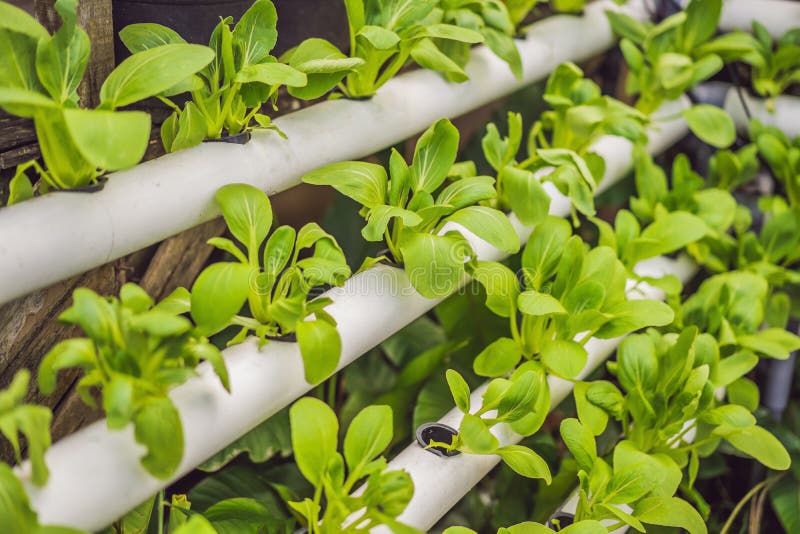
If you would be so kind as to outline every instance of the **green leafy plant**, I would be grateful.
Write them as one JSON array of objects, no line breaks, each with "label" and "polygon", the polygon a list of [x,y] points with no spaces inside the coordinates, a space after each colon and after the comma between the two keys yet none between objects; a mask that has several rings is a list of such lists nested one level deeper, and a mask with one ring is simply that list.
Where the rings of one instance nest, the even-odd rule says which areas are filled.
[{"label": "green leafy plant", "polygon": [[573,236],[569,223],[561,218],[551,217],[535,228],[522,254],[522,284],[507,266],[480,261],[472,276],[485,287],[487,294],[486,305],[496,314],[509,319],[511,337],[502,337],[491,343],[474,361],[474,371],[481,376],[495,377],[509,373],[522,361],[540,362],[548,372],[566,379],[575,379],[586,365],[588,357],[585,345],[591,337],[610,339],[649,326],[662,326],[672,323],[673,314],[666,304],[652,300],[627,300],[626,295],[627,271],[611,248],[602,246],[589,250],[578,236]]},{"label": "green leafy plant", "polygon": [[521,31],[520,27],[527,16],[542,0],[503,0],[503,1],[509,14],[510,19],[516,31]]},{"label": "green leafy plant", "polygon": [[129,283],[122,287],[119,298],[113,297],[104,298],[83,287],[73,292],[73,305],[58,317],[63,322],[80,326],[88,337],[68,339],[57,344],[44,358],[38,371],[38,383],[41,391],[47,395],[55,390],[58,371],[75,367],[83,369],[84,375],[77,384],[77,390],[85,404],[96,406],[93,390],[99,389],[109,429],[118,430],[133,422],[135,439],[148,450],[141,460],[144,468],[154,476],[165,479],[171,476],[181,461],[184,441],[182,426],[176,407],[167,395],[169,390],[197,375],[195,368],[202,359],[209,362],[225,388],[229,389],[227,370],[220,351],[197,331],[188,318],[181,316],[189,311],[189,293],[184,289],[178,289],[157,305],[140,286]]},{"label": "green leafy plant", "polygon": [[19,433],[25,436],[28,454],[32,469],[32,481],[37,485],[41,486],[46,482],[49,476],[49,472],[44,460],[44,454],[51,444],[50,429],[52,414],[50,410],[43,406],[25,403],[23,398],[27,395],[30,373],[24,369],[17,372],[9,386],[0,392],[0,431],[12,446],[17,462],[21,464],[22,458],[19,437]]},{"label": "green leafy plant", "polygon": [[470,390],[465,380],[457,371],[449,369],[446,374],[448,386],[458,409],[464,413],[458,432],[449,443],[432,441],[427,445],[450,451],[456,450],[471,454],[496,454],[513,470],[524,477],[544,479],[549,485],[551,477],[547,462],[530,448],[522,445],[500,445],[498,438],[491,432],[491,428],[501,423],[507,424],[514,432],[523,436],[531,436],[542,426],[549,409],[550,401],[544,369],[534,361],[520,367],[508,380],[500,377],[491,381],[482,396],[482,406],[471,414]]},{"label": "green leafy plant", "polygon": [[412,163],[408,165],[397,151],[393,149],[390,161],[390,180],[383,166],[365,162],[342,162],[320,168],[304,176],[303,182],[319,185],[329,185],[362,205],[361,213],[368,222],[361,232],[366,241],[385,241],[394,260],[403,264],[412,284],[423,296],[431,298],[446,296],[453,292],[464,278],[466,264],[473,265],[476,259],[469,242],[449,223],[456,223],[507,254],[519,251],[519,239],[507,217],[497,209],[475,205],[480,201],[493,199],[496,194],[491,176],[450,176],[455,179],[435,196],[451,173],[457,154],[459,138],[458,130],[446,119],[442,119],[429,128],[420,138],[416,146]]},{"label": "green leafy plant", "polygon": [[[345,97],[356,98],[369,97],[393,77],[411,60],[422,67],[444,73],[452,80],[463,81],[467,79],[467,75],[460,66],[437,46],[436,41],[453,41],[473,44],[483,41],[483,36],[476,31],[442,22],[443,12],[439,7],[440,0],[344,0],[347,11],[350,36],[350,59],[362,59],[362,63],[346,75],[344,81],[318,76],[312,94],[321,95],[336,86]],[[332,44],[320,39],[314,39],[286,53],[281,59],[306,72],[312,72],[303,64],[329,57],[344,57],[341,51]],[[305,91],[288,88],[291,94],[303,96]]]},{"label": "green leafy plant", "polygon": [[646,454],[627,441],[617,444],[612,455],[611,464],[598,454],[597,445],[592,431],[584,424],[575,419],[564,419],[560,429],[563,440],[577,462],[579,479],[578,500],[575,516],[575,521],[598,520],[612,520],[606,528],[609,533],[621,527],[630,526],[641,532],[646,532],[645,525],[653,525],[684,528],[691,534],[705,534],[707,529],[701,516],[688,502],[674,496],[681,479],[681,472],[677,465],[668,456]]},{"label": "green leafy plant", "polygon": [[[229,343],[241,343],[250,332],[255,333],[263,346],[269,338],[295,334],[305,366],[306,379],[311,383],[318,383],[335,371],[341,351],[341,341],[336,328],[336,321],[323,309],[332,302],[328,297],[309,300],[309,294],[314,287],[325,285],[340,285],[351,275],[343,253],[336,240],[315,223],[306,224],[297,232],[289,226],[280,226],[270,233],[273,221],[272,209],[266,192],[245,184],[230,184],[217,191],[216,199],[231,233],[244,249],[227,238],[211,238],[210,244],[232,255],[236,261],[217,262],[207,267],[197,278],[191,291],[191,313],[199,328],[207,336],[231,326],[239,326],[241,331]],[[246,302],[251,316],[238,315]],[[300,253],[309,250],[309,256],[300,260]]]},{"label": "green leafy plant", "polygon": [[[442,20],[446,23],[473,30],[481,34],[486,44],[494,53],[508,64],[516,78],[522,78],[522,66],[521,59],[514,40],[515,26],[505,5],[501,0],[441,0],[439,9],[443,10]],[[469,43],[452,40],[444,40],[437,44],[441,50],[458,65],[462,68],[466,66],[471,54],[471,47]],[[447,73],[446,77],[453,81],[463,81],[462,75]]]},{"label": "green leafy plant", "polygon": [[103,173],[133,166],[143,158],[149,139],[151,118],[145,112],[115,110],[167,90],[207,65],[214,57],[213,51],[196,45],[174,44],[159,46],[124,61],[109,74],[100,90],[100,106],[96,109],[79,108],[77,89],[83,77],[89,56],[90,44],[88,34],[76,24],[76,0],[58,0],[54,5],[61,18],[61,28],[52,36],[27,13],[5,2],[0,3],[0,106],[11,114],[33,119],[44,167],[34,160],[19,166],[10,188],[9,203],[13,204],[33,196],[35,189],[27,173],[30,169],[36,172],[39,192],[80,187],[95,183]]},{"label": "green leafy plant", "polygon": [[593,195],[604,174],[606,162],[590,148],[603,135],[615,135],[627,138],[636,143],[644,143],[647,139],[644,128],[649,121],[645,115],[611,97],[603,96],[597,84],[583,77],[583,72],[573,63],[563,63],[549,76],[543,99],[553,108],[543,113],[530,131],[527,144],[528,158],[521,162],[516,161],[522,139],[522,118],[520,114],[508,113],[509,134],[503,138],[494,124],[489,124],[482,142],[483,151],[487,161],[497,172],[497,205],[502,209],[511,209],[524,224],[532,226],[541,223],[548,213],[551,198],[541,183],[550,182],[563,194],[569,196],[575,209],[587,216],[595,215]]},{"label": "green leafy plant", "polygon": [[[303,475],[314,487],[314,496],[300,501],[292,501],[287,504],[304,519],[310,534],[367,532],[376,525],[387,525],[393,532],[414,533],[418,530],[401,523],[396,519],[405,509],[414,493],[413,481],[406,471],[387,471],[387,462],[381,455],[392,440],[392,410],[386,406],[371,406],[361,411],[352,421],[344,438],[343,453],[337,452],[339,425],[335,414],[323,401],[308,397],[296,401],[290,410],[292,441],[296,462]],[[364,490],[352,496],[356,483],[366,478]]]},{"label": "green leafy plant", "polygon": [[[605,534],[609,531],[599,522],[594,520],[583,520],[570,525],[556,531],[538,523],[526,522],[511,526],[498,529],[496,534],[549,534],[557,532],[567,534]],[[443,534],[478,534],[474,530],[464,527],[457,526],[447,528]]]},{"label": "green leafy plant", "polygon": [[[231,136],[259,127],[278,131],[268,115],[261,113],[262,105],[270,101],[274,107],[281,86],[294,87],[306,87],[308,80],[306,74],[278,60],[270,54],[277,41],[277,13],[271,0],[256,0],[231,30],[232,17],[222,18],[212,33],[209,47],[215,54],[214,60],[198,74],[182,80],[180,84],[157,96],[174,110],[161,126],[161,138],[167,152],[192,147],[205,139],[218,139],[225,134]],[[120,33],[121,40],[136,57],[163,43],[185,43],[184,39],[174,31],[162,25],[150,23],[128,25]],[[337,58],[327,58],[327,67],[342,77],[351,64],[342,64]],[[181,108],[168,97],[188,91],[193,98]]]},{"label": "green leafy plant", "polygon": [[800,135],[792,140],[778,128],[763,125],[758,121],[754,119],[749,124],[749,138],[756,144],[759,153],[766,162],[775,177],[783,187],[785,195],[790,205],[794,207],[800,206]]}]

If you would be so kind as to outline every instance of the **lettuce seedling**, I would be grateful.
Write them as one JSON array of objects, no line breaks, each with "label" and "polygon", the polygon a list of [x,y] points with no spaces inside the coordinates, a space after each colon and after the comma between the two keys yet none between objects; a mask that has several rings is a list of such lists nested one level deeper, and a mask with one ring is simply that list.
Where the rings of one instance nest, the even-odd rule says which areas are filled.
[{"label": "lettuce seedling", "polygon": [[93,390],[99,389],[109,429],[119,430],[133,422],[135,439],[148,450],[141,460],[143,467],[156,478],[167,479],[172,475],[182,459],[184,444],[182,424],[177,409],[168,396],[168,391],[197,375],[195,368],[202,359],[208,361],[224,387],[229,390],[227,370],[220,351],[203,337],[183,314],[189,312],[189,293],[181,287],[156,305],[143,289],[129,282],[122,287],[119,297],[102,297],[87,288],[79,288],[73,292],[73,305],[58,317],[63,322],[80,326],[88,337],[68,339],[57,344],[44,358],[38,371],[38,383],[41,391],[46,394],[54,392],[58,371],[76,366],[85,372],[77,384],[77,391],[86,405],[96,406]]},{"label": "lettuce seedling", "polygon": [[0,106],[13,115],[33,119],[44,167],[35,160],[19,166],[10,186],[9,204],[13,204],[32,197],[35,189],[26,172],[33,170],[39,176],[38,191],[69,189],[93,184],[106,172],[134,166],[144,155],[150,136],[150,116],[144,112],[115,110],[167,90],[207,65],[213,58],[214,52],[198,45],[176,44],[157,46],[143,54],[125,60],[108,75],[100,90],[100,106],[96,109],[79,108],[77,89],[83,77],[89,56],[90,45],[87,33],[76,25],[76,0],[57,0],[54,7],[61,17],[61,27],[51,36],[41,25],[19,8],[0,1]]},{"label": "lettuce seedling", "polygon": [[741,31],[726,33],[714,41],[700,47],[699,53],[717,53],[726,61],[741,61],[752,66],[751,82],[756,93],[767,98],[766,106],[769,111],[774,112],[774,98],[781,94],[791,85],[800,81],[800,29],[791,29],[774,43],[769,30],[758,21],[752,20],[752,34]]},{"label": "lettuce seedling", "polygon": [[591,337],[611,339],[648,326],[663,326],[673,322],[673,313],[668,305],[654,300],[628,300],[626,296],[627,270],[610,247],[600,246],[589,251],[578,235],[573,237],[569,222],[555,217],[550,217],[535,228],[522,254],[522,284],[508,267],[498,263],[479,262],[472,276],[485,287],[487,294],[486,305],[496,314],[509,319],[511,337],[502,337],[491,343],[474,361],[474,370],[479,376],[498,377],[513,371],[521,361],[540,362],[548,372],[567,379],[575,379],[585,367],[588,357],[585,345]]},{"label": "lettuce seedling", "polygon": [[453,41],[473,44],[483,41],[483,36],[476,31],[442,22],[443,12],[439,7],[439,0],[344,0],[347,12],[350,35],[350,58],[363,60],[345,78],[341,83],[316,67],[321,61],[331,57],[343,58],[344,54],[332,44],[321,39],[311,39],[285,54],[281,59],[296,68],[314,76],[315,80],[308,83],[315,88],[308,90],[289,87],[289,93],[306,99],[311,95],[320,96],[336,86],[345,97],[356,98],[370,97],[411,60],[422,67],[443,73],[458,81],[465,81],[468,77],[461,67],[438,47],[435,41]]},{"label": "lettuce seedling", "polygon": [[498,208],[512,209],[522,222],[531,226],[538,224],[547,216],[550,204],[550,197],[540,183],[549,181],[563,194],[569,196],[575,209],[588,216],[595,215],[593,196],[597,186],[604,176],[606,162],[589,148],[603,135],[622,136],[638,144],[646,142],[645,127],[649,121],[646,116],[632,108],[610,97],[602,96],[599,86],[592,81],[584,78],[581,70],[573,63],[563,63],[552,73],[546,85],[544,99],[553,109],[543,113],[530,131],[527,144],[528,156],[523,162],[516,162],[522,139],[522,118],[520,114],[508,113],[509,134],[502,138],[495,124],[489,124],[482,142],[483,151],[487,161],[497,172]]},{"label": "lettuce seedling", "polygon": [[676,466],[689,466],[688,488],[693,486],[697,473],[699,457],[708,456],[725,440],[734,448],[773,469],[787,470],[791,461],[788,453],[780,442],[766,430],[758,426],[750,408],[736,403],[726,403],[715,396],[715,389],[739,381],[756,363],[745,350],[722,357],[720,352],[726,348],[709,333],[700,334],[696,327],[689,327],[676,334],[660,334],[652,329],[645,334],[628,336],[618,347],[616,362],[607,365],[622,389],[607,381],[596,381],[576,391],[576,402],[579,416],[589,433],[598,435],[604,430],[609,415],[621,424],[628,448],[644,453],[669,457]]},{"label": "lettuce seedling", "polygon": [[[441,0],[440,7],[443,11],[442,20],[446,23],[473,30],[481,34],[490,50],[508,64],[513,74],[518,78],[522,78],[522,62],[514,40],[515,26],[511,19],[505,4],[500,0]],[[471,47],[469,43],[452,40],[443,40],[438,43],[440,49],[460,67],[465,67],[471,55]],[[462,76],[448,73],[446,79],[457,82],[463,80]]]},{"label": "lettuce seedling", "polygon": [[[40,486],[47,482],[49,472],[44,460],[44,454],[51,444],[50,428],[52,413],[47,407],[23,402],[28,390],[30,375],[29,370],[23,369],[16,373],[10,385],[5,389],[0,391],[0,432],[9,442],[13,448],[17,463],[22,462],[19,434],[24,435],[26,441],[27,451],[32,467],[32,480],[34,484]],[[4,525],[12,524],[0,521]],[[0,483],[0,487],[4,487],[4,483]]]},{"label": "lettuce seedling", "polygon": [[[209,336],[231,326],[241,327],[240,332],[228,344],[241,343],[250,332],[255,333],[263,346],[269,338],[296,334],[305,369],[306,380],[314,384],[322,381],[336,370],[341,351],[341,342],[334,319],[323,310],[332,301],[328,298],[309,299],[309,294],[314,287],[325,285],[340,285],[351,275],[343,253],[334,238],[314,223],[305,224],[298,232],[287,225],[275,229],[267,240],[273,221],[272,209],[267,194],[251,185],[231,184],[218,189],[216,200],[231,233],[245,249],[226,238],[212,238],[208,243],[232,255],[236,261],[217,262],[207,267],[197,278],[191,290],[191,313],[200,330]],[[251,317],[238,315],[246,302]],[[302,251],[310,252],[307,258],[299,259]],[[315,319],[307,320],[313,314]]]},{"label": "lettuce seedling", "polygon": [[362,205],[361,213],[368,222],[361,232],[366,241],[385,241],[393,260],[403,264],[413,287],[425,297],[432,298],[447,296],[455,290],[464,278],[466,264],[473,265],[476,259],[469,242],[451,223],[456,223],[507,254],[519,251],[519,239],[507,217],[497,209],[475,205],[481,201],[493,199],[496,194],[492,178],[484,176],[454,177],[454,181],[445,187],[434,197],[450,174],[456,159],[459,140],[458,130],[446,119],[442,119],[429,128],[420,138],[415,149],[412,164],[408,165],[396,150],[392,151],[389,167],[390,181],[385,170],[381,165],[356,161],[337,163],[316,170],[302,177],[304,182],[319,185],[329,185]]},{"label": "lettuce seedling", "polygon": [[638,449],[628,441],[620,442],[614,449],[611,465],[598,454],[595,438],[591,429],[574,418],[562,420],[560,429],[563,440],[577,462],[579,483],[577,508],[575,514],[575,521],[608,520],[613,522],[606,527],[608,532],[613,532],[622,527],[629,526],[645,533],[645,524],[682,528],[693,534],[707,534],[707,528],[701,516],[688,502],[674,496],[679,486],[682,475],[679,467],[670,457],[662,454],[648,454]]},{"label": "lettuce seedling", "polygon": [[[339,423],[333,410],[320,400],[308,397],[297,400],[290,410],[292,444],[298,469],[315,489],[313,497],[287,503],[305,521],[309,534],[331,534],[341,532],[366,532],[377,525],[385,525],[394,532],[415,533],[420,531],[397,521],[397,517],[404,511],[414,493],[414,484],[409,474],[404,471],[387,471],[387,461],[380,455],[391,443],[393,431],[392,410],[387,406],[370,406],[361,411],[352,421],[344,438],[343,453],[338,452]],[[366,478],[364,490],[352,495],[356,483]]]},{"label": "lettuce seedling", "polygon": [[432,441],[428,447],[440,447],[448,451],[456,450],[471,454],[496,454],[516,473],[529,478],[540,478],[550,485],[551,476],[547,462],[531,449],[521,445],[501,445],[491,429],[498,424],[505,423],[515,432],[523,436],[530,436],[540,429],[549,411],[550,401],[544,369],[537,362],[529,362],[518,369],[509,379],[498,378],[491,381],[483,395],[482,407],[470,414],[470,389],[463,377],[455,370],[449,369],[446,374],[447,383],[457,406],[464,414],[457,433],[450,443]]},{"label": "lettuce seedling", "polygon": [[796,207],[800,206],[800,136],[791,139],[778,128],[763,125],[754,118],[749,125],[749,138],[756,144],[759,153],[766,162],[775,177],[780,183],[791,206]]},{"label": "lettuce seedling", "polygon": [[[231,30],[232,17],[222,18],[211,34],[209,49],[215,53],[215,59],[197,75],[183,79],[182,83],[157,96],[174,110],[161,127],[161,138],[166,151],[175,151],[196,145],[205,139],[218,139],[224,135],[232,136],[257,127],[278,130],[268,115],[261,113],[262,105],[270,101],[275,107],[280,87],[305,87],[308,81],[306,74],[278,60],[270,54],[277,41],[277,12],[271,0],[256,0]],[[185,43],[184,39],[170,28],[158,24],[141,23],[127,26],[120,33],[120,38],[135,57],[162,43]],[[193,99],[181,108],[168,97],[188,91]],[[335,58],[328,58],[328,68],[342,68],[341,76],[348,69]]]}]

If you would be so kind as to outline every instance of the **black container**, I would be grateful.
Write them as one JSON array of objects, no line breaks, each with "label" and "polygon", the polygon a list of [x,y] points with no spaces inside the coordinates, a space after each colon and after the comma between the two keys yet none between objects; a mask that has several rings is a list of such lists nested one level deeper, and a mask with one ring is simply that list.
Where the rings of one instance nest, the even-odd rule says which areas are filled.
[{"label": "black container", "polygon": [[95,193],[100,191],[105,187],[105,182],[99,182],[99,183],[67,189],[55,189],[48,192],[47,194],[58,193],[79,193],[86,194]]},{"label": "black container", "polygon": [[219,138],[215,139],[207,139],[203,142],[239,144],[243,145],[248,143],[251,139],[252,135],[250,131],[246,131],[232,136],[223,136]]},{"label": "black container", "polygon": [[419,426],[416,432],[416,438],[419,445],[429,452],[441,457],[451,457],[460,454],[460,451],[456,450],[449,451],[439,446],[427,447],[433,441],[447,443],[452,442],[452,438],[458,434],[456,430],[446,425],[439,423],[427,423]]},{"label": "black container", "polygon": [[[162,24],[174,30],[190,43],[208,44],[211,33],[221,18],[232,16],[235,23],[252,4],[254,0],[113,0],[113,20],[115,39],[115,56],[118,63],[130,55],[117,34],[128,24],[149,22]],[[310,37],[320,37],[330,41],[346,53],[349,46],[348,24],[344,4],[341,0],[273,0],[278,14],[278,42],[272,54],[277,56]]]},{"label": "black container", "polygon": [[548,519],[547,526],[552,529],[558,528],[562,529],[571,525],[574,523],[575,518],[574,514],[568,513],[560,510],[555,513]]}]

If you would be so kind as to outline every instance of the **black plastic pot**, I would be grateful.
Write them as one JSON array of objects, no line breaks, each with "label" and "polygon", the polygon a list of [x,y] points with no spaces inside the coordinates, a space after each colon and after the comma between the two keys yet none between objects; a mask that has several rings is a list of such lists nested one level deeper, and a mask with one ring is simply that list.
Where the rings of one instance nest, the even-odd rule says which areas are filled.
[{"label": "black plastic pot", "polygon": [[561,529],[568,526],[573,524],[575,518],[574,514],[568,513],[560,510],[555,513],[548,519],[547,526],[552,529],[558,528]]},{"label": "black plastic pot", "polygon": [[[252,4],[254,0],[112,0],[113,20],[115,39],[115,56],[118,63],[130,55],[118,36],[119,31],[129,24],[146,22],[157,23],[170,27],[190,43],[208,44],[211,33],[221,17],[232,16],[235,23]],[[348,26],[344,4],[340,1],[324,0],[273,0],[278,14],[278,42],[272,53],[277,56],[310,37],[319,37],[327,39],[345,51],[349,46]]]},{"label": "black plastic pot", "polygon": [[252,136],[251,131],[247,131],[231,136],[223,136],[217,139],[208,139],[203,142],[214,142],[223,143],[238,144],[242,145],[246,144],[251,140]]},{"label": "black plastic pot", "polygon": [[432,441],[446,443],[452,442],[453,437],[459,433],[450,426],[439,423],[426,423],[418,427],[416,433],[416,438],[419,445],[429,452],[441,457],[451,457],[460,454],[460,451],[456,450],[449,451],[440,446],[427,447]]},{"label": "black plastic pot", "polygon": [[267,336],[265,337],[271,341],[274,341],[292,343],[297,343],[297,336],[295,332],[281,336]]},{"label": "black plastic pot", "polygon": [[74,188],[53,190],[47,194],[58,193],[73,193],[86,194],[95,193],[100,191],[105,187],[105,182],[98,183]]}]

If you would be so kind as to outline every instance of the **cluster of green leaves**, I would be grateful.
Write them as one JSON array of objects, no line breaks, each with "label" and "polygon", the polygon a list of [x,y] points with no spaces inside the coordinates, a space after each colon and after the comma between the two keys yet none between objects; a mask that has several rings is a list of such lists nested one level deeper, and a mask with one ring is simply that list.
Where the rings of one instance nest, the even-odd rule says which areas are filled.
[{"label": "cluster of green leaves", "polygon": [[[526,522],[498,529],[496,534],[552,534],[558,532],[564,534],[607,534],[608,530],[600,522],[593,520],[582,520],[560,529],[557,531],[538,523],[530,522]],[[465,527],[458,526],[447,528],[443,534],[477,534],[477,532]]]},{"label": "cluster of green leaves", "polygon": [[[387,461],[380,455],[392,440],[392,410],[386,406],[371,406],[361,411],[351,422],[343,441],[343,455],[338,452],[339,423],[333,410],[320,400],[308,397],[295,402],[290,411],[292,442],[296,462],[303,475],[314,487],[314,497],[288,503],[305,521],[309,534],[348,533],[367,532],[376,525],[387,525],[394,533],[411,534],[419,531],[396,520],[406,507],[414,492],[413,482],[406,471],[387,471]],[[363,491],[351,496],[356,483],[366,478]],[[322,512],[323,499],[326,508]]]},{"label": "cluster of green leaves", "polygon": [[535,228],[522,254],[522,284],[508,267],[498,263],[480,262],[472,275],[487,291],[486,305],[496,314],[509,319],[511,337],[502,337],[491,343],[474,361],[474,371],[481,376],[495,377],[510,373],[522,360],[536,362],[550,373],[566,379],[575,379],[585,367],[589,355],[584,346],[591,337],[609,339],[649,326],[662,326],[672,323],[673,313],[666,304],[652,300],[627,300],[626,295],[627,271],[610,247],[600,246],[589,251],[579,236],[573,236],[568,221],[551,216]]},{"label": "cluster of green leaves", "polygon": [[552,108],[541,115],[529,132],[527,146],[528,158],[521,162],[516,162],[522,139],[522,116],[508,113],[509,135],[503,138],[494,124],[489,124],[482,143],[485,158],[497,174],[498,207],[512,210],[523,223],[531,226],[541,223],[548,213],[551,199],[541,182],[549,182],[571,199],[575,209],[587,216],[595,215],[593,195],[605,172],[605,161],[598,155],[590,151],[591,145],[604,135],[619,135],[637,143],[645,143],[646,137],[644,129],[648,120],[645,115],[611,97],[603,96],[597,84],[583,77],[583,72],[573,63],[565,63],[558,66],[548,79],[543,98]]},{"label": "cluster of green leaves", "polygon": [[[252,186],[244,184],[230,184],[217,191],[216,199],[231,233],[245,249],[226,238],[211,238],[210,244],[232,255],[236,261],[217,262],[207,267],[197,278],[191,290],[191,313],[199,328],[207,336],[236,325],[241,329],[229,344],[242,342],[251,331],[265,344],[269,338],[295,334],[305,366],[306,380],[315,384],[327,378],[337,367],[341,350],[341,342],[334,319],[323,309],[333,301],[326,297],[309,300],[309,294],[314,287],[325,285],[340,285],[351,275],[344,254],[334,238],[315,223],[306,224],[297,232],[290,226],[280,226],[270,233],[273,221],[272,209],[267,194]],[[251,317],[238,315],[246,302]],[[300,259],[301,251],[309,251],[308,256]],[[307,320],[313,314],[315,319]]]},{"label": "cluster of green leaves", "polygon": [[61,26],[52,36],[26,12],[5,2],[0,2],[0,106],[11,114],[33,119],[44,165],[35,160],[20,165],[11,184],[9,203],[13,204],[34,196],[34,186],[26,173],[32,169],[38,174],[38,192],[79,187],[95,183],[103,173],[133,166],[141,160],[149,141],[150,117],[145,112],[115,110],[164,91],[201,69],[213,59],[213,52],[199,46],[186,44],[158,46],[144,54],[124,61],[108,75],[100,90],[100,106],[96,109],[82,109],[79,105],[77,89],[83,77],[89,57],[90,45],[88,34],[76,24],[77,0],[58,0],[54,7],[61,18]]},{"label": "cluster of green leaves", "polygon": [[[452,173],[458,150],[459,131],[445,118],[433,125],[419,138],[410,167],[396,149],[392,151],[389,167],[390,180],[382,165],[355,161],[332,164],[313,171],[302,178],[304,182],[319,185],[329,185],[362,205],[361,213],[367,221],[361,235],[368,241],[385,241],[394,260],[403,264],[412,284],[423,296],[431,298],[447,296],[459,286],[466,271],[465,264],[472,268],[477,260],[469,242],[451,223],[456,223],[507,254],[519,251],[519,239],[507,216],[492,207],[475,205],[480,201],[491,200],[496,196],[492,178],[487,176],[459,176]],[[452,178],[452,183],[442,188],[448,177]]]},{"label": "cluster of green leaves", "polygon": [[[201,71],[157,96],[174,110],[161,126],[161,138],[167,152],[192,147],[205,139],[217,139],[224,135],[232,136],[252,129],[254,120],[258,127],[276,129],[269,116],[261,113],[262,105],[268,101],[275,105],[280,87],[305,88],[310,80],[306,73],[323,73],[336,83],[357,63],[343,57],[324,57],[315,65],[290,65],[280,61],[270,54],[277,41],[277,12],[271,0],[256,0],[231,30],[232,17],[222,18],[211,34],[208,50],[213,51],[213,60]],[[150,23],[128,25],[120,33],[120,38],[135,57],[163,44],[185,43],[184,39],[174,31],[162,25]],[[167,98],[190,91],[193,99],[181,108]],[[301,71],[294,66],[305,67]]]},{"label": "cluster of green leaves", "polygon": [[483,395],[480,408],[471,414],[470,389],[463,377],[456,371],[451,369],[446,372],[447,382],[456,405],[464,414],[457,433],[450,443],[432,442],[428,446],[437,446],[449,451],[456,450],[472,454],[496,454],[515,472],[525,477],[544,479],[549,485],[551,477],[547,462],[531,449],[522,445],[501,445],[498,439],[491,431],[492,427],[501,423],[507,424],[513,431],[522,436],[530,436],[540,429],[548,413],[550,400],[544,369],[535,362],[530,362],[517,369],[508,379],[497,378],[489,382]]},{"label": "cluster of green leaves", "polygon": [[563,440],[578,464],[578,500],[575,516],[576,521],[596,520],[611,520],[612,524],[604,528],[610,533],[621,527],[630,526],[640,532],[646,532],[645,525],[652,525],[683,528],[691,534],[705,534],[707,529],[701,516],[689,503],[675,496],[681,480],[681,470],[669,456],[657,454],[647,454],[630,441],[623,441],[616,445],[609,459],[604,459],[598,452],[594,434],[590,428],[576,419],[563,420],[560,429]]},{"label": "cluster of green leaves", "polygon": [[[482,35],[486,44],[494,53],[508,64],[516,78],[522,78],[522,65],[520,56],[513,38],[515,31],[515,26],[511,19],[506,6],[501,0],[440,0],[440,7],[443,11],[443,22],[474,30]],[[446,40],[438,43],[439,48],[458,65],[463,68],[469,60],[471,51],[471,45],[465,42],[450,40]],[[463,81],[463,75],[446,73],[446,77],[452,81]]]},{"label": "cluster of green leaves", "polygon": [[759,153],[766,162],[775,177],[783,187],[786,198],[792,207],[800,206],[800,136],[790,139],[787,135],[777,128],[764,125],[754,119],[749,126],[749,136],[751,140],[758,148]]},{"label": "cluster of green leaves", "polygon": [[38,374],[38,383],[41,391],[47,395],[55,390],[58,371],[76,367],[83,370],[84,375],[77,384],[77,390],[85,404],[96,406],[93,391],[99,389],[109,428],[117,430],[133,422],[136,441],[148,449],[141,461],[145,469],[156,477],[164,479],[171,477],[182,459],[184,439],[182,426],[178,412],[167,394],[170,389],[197,375],[195,368],[202,359],[209,362],[225,388],[229,389],[227,370],[220,351],[198,332],[190,320],[182,315],[189,311],[189,293],[181,288],[156,305],[143,289],[131,283],[122,286],[119,297],[103,298],[87,288],[78,288],[73,294],[73,305],[58,317],[63,322],[80,326],[87,337],[69,339],[56,344],[42,360]]},{"label": "cluster of green leaves", "polygon": [[751,80],[753,88],[759,95],[767,97],[767,109],[774,112],[774,98],[784,92],[790,85],[800,82],[800,29],[793,29],[787,32],[773,44],[772,36],[765,26],[753,19],[752,26],[752,34],[741,31],[730,32],[703,46],[704,52],[716,52],[726,61],[742,61],[752,67]]}]

